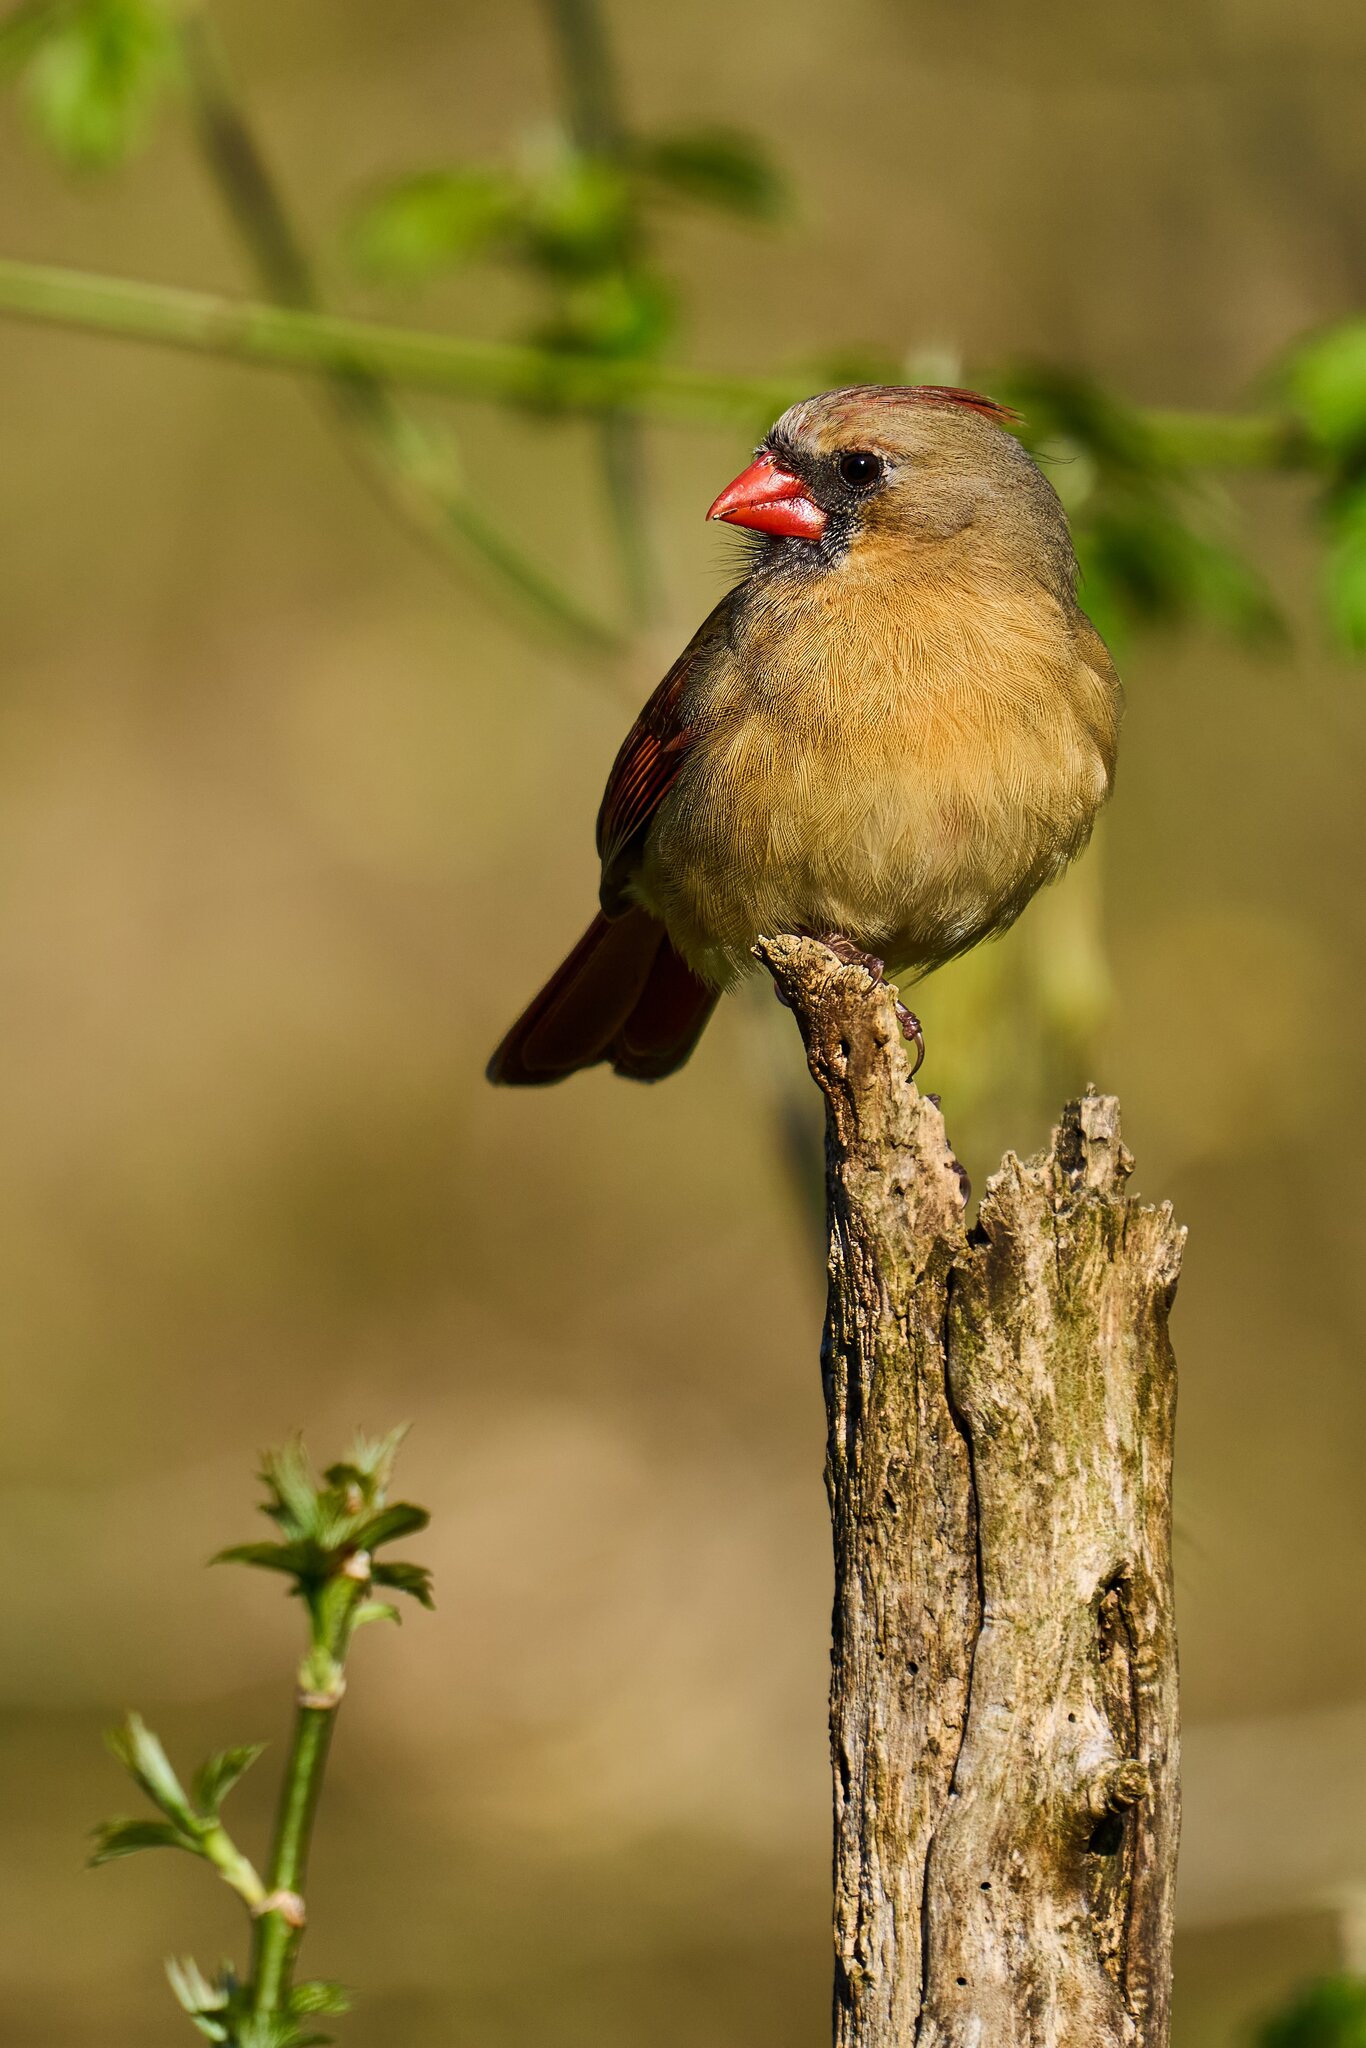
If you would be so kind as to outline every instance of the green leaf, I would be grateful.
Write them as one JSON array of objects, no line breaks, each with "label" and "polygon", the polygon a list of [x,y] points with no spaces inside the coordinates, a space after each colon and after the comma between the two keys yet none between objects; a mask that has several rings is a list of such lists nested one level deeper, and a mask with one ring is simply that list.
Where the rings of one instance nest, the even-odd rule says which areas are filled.
[{"label": "green leaf", "polygon": [[190,1835],[195,1836],[199,1820],[157,1737],[147,1728],[139,1715],[130,1712],[120,1728],[110,1731],[106,1739],[112,1753],[156,1805]]},{"label": "green leaf", "polygon": [[230,2004],[230,1991],[225,1983],[209,1983],[193,1958],[167,1958],[164,1968],[173,1993],[184,2010],[192,2016],[224,2011]]},{"label": "green leaf", "polygon": [[90,1867],[97,1867],[112,1861],[152,1848],[175,1848],[198,1854],[199,1846],[196,1840],[169,1821],[115,1818],[102,1823],[94,1832],[92,1849],[88,1861]]},{"label": "green leaf", "polygon": [[260,1477],[271,1493],[262,1510],[275,1521],[289,1538],[306,1539],[316,1535],[318,1504],[318,1485],[302,1441],[296,1439],[284,1447],[263,1453]]},{"label": "green leaf", "polygon": [[566,353],[598,355],[621,360],[657,353],[673,326],[673,296],[663,281],[641,270],[617,270],[574,279],[561,288],[555,317],[539,327],[531,338],[543,347]]},{"label": "green leaf", "polygon": [[352,1532],[352,1541],[358,1547],[370,1550],[408,1535],[419,1533],[430,1524],[429,1512],[414,1504],[401,1502],[382,1509],[357,1524]]},{"label": "green leaf", "polygon": [[398,1609],[390,1603],[370,1601],[363,1604],[356,1611],[352,1619],[353,1629],[378,1621],[391,1621],[397,1624],[401,1623],[401,1615]]},{"label": "green leaf", "polygon": [[742,131],[723,127],[699,127],[641,139],[632,148],[631,159],[641,174],[673,193],[704,205],[752,219],[773,220],[785,212],[789,197],[787,184],[760,140]]},{"label": "green leaf", "polygon": [[295,1984],[289,1995],[289,2010],[292,2015],[304,2015],[315,2014],[332,2016],[345,2014],[351,2010],[351,1997],[340,1984],[319,1980],[313,1980]]},{"label": "green leaf", "polygon": [[310,1579],[325,1575],[328,1568],[328,1557],[315,1542],[297,1541],[286,1543],[251,1543],[229,1547],[213,1556],[210,1563],[235,1562],[292,1575],[302,1579]]},{"label": "green leaf", "polygon": [[1322,1979],[1298,1992],[1288,2005],[1260,2028],[1256,2036],[1257,2048],[1366,2048],[1366,1979],[1350,1976],[1336,1976]]},{"label": "green leaf", "polygon": [[239,1780],[263,1752],[265,1744],[250,1744],[214,1753],[196,1772],[193,1784],[195,1800],[202,1814],[216,1819],[223,1800]]},{"label": "green leaf", "polygon": [[219,2044],[230,2043],[232,2039],[232,2031],[225,2023],[207,2014],[191,2015],[193,2024],[200,2033],[211,2041]]},{"label": "green leaf", "polygon": [[409,1432],[411,1425],[403,1422],[379,1438],[371,1438],[359,1433],[353,1444],[349,1462],[344,1468],[331,1468],[327,1476],[332,1480],[334,1472],[343,1469],[356,1473],[368,1488],[371,1497],[382,1496],[390,1483],[397,1454]]},{"label": "green leaf", "polygon": [[1286,366],[1281,379],[1285,393],[1318,445],[1334,455],[1349,455],[1366,447],[1366,319],[1358,317],[1324,332],[1298,348]]},{"label": "green leaf", "polygon": [[556,152],[523,186],[517,211],[516,232],[523,260],[552,279],[590,279],[619,267],[631,252],[636,236],[635,208],[630,178],[617,163],[567,148]]},{"label": "green leaf", "polygon": [[504,239],[517,219],[521,202],[520,187],[506,172],[471,165],[411,175],[374,193],[355,210],[345,238],[351,260],[361,272],[380,278],[414,283],[486,252]]},{"label": "green leaf", "polygon": [[30,109],[42,135],[61,158],[79,169],[102,169],[124,160],[142,143],[167,83],[174,74],[177,46],[170,15],[156,0],[80,0],[80,4],[63,9],[50,33],[42,37],[27,67],[26,88]]},{"label": "green leaf", "polygon": [[428,1569],[413,1563],[398,1561],[381,1561],[375,1565],[372,1575],[375,1584],[386,1586],[414,1598],[425,1608],[430,1609],[435,1605],[432,1589],[432,1575]]}]

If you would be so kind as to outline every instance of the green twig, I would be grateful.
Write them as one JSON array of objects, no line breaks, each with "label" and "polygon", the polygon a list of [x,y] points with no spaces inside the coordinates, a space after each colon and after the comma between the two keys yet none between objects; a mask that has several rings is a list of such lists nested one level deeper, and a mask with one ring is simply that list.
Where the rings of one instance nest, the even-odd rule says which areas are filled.
[{"label": "green twig", "polygon": [[648,623],[658,609],[658,578],[651,537],[651,514],[645,489],[646,465],[641,421],[636,413],[612,409],[603,415],[598,424],[601,465],[607,503],[627,605],[633,621],[638,625]]},{"label": "green twig", "polygon": [[584,152],[611,157],[620,153],[623,131],[619,96],[606,33],[596,0],[544,0],[545,10],[559,49],[574,139]]},{"label": "green twig", "polygon": [[[616,644],[618,636],[534,562],[475,505],[461,482],[454,448],[400,407],[371,370],[354,362],[334,368],[330,382],[334,404],[368,475],[422,536],[448,549],[453,538],[502,592],[513,595],[541,621],[583,648],[603,652]],[[192,109],[203,155],[222,199],[267,293],[285,309],[321,315],[322,301],[313,268],[239,102],[231,72],[212,21],[200,0],[185,0],[178,25]]]},{"label": "green twig", "polygon": [[320,310],[320,299],[309,260],[285,210],[273,178],[237,100],[234,83],[215,26],[199,0],[190,0],[181,9],[177,24],[192,115],[203,154],[219,192],[268,294],[280,303],[304,310]]},{"label": "green twig", "polygon": [[[581,152],[617,162],[624,152],[625,132],[608,41],[596,0],[545,0],[546,13],[560,54],[571,134]],[[640,420],[633,412],[616,408],[604,414],[598,425],[600,457],[609,513],[628,608],[636,623],[646,622],[657,608],[658,579],[650,533],[650,510],[645,489],[645,452]]]},{"label": "green twig", "polygon": [[[710,373],[669,364],[567,357],[525,345],[482,341],[330,314],[308,313],[186,289],[0,258],[0,313],[59,327],[155,343],[252,365],[324,375],[367,374],[393,383],[478,400],[562,408],[592,414],[629,399],[634,409],[673,423],[756,429],[811,389],[811,379],[799,372],[753,376]],[[1274,412],[1197,414],[1156,410],[1142,415],[1168,457],[1215,469],[1293,469],[1306,463],[1303,435],[1291,417]]]},{"label": "green twig", "polygon": [[301,1670],[295,1728],[281,1792],[269,1877],[270,1892],[256,1912],[252,1966],[253,2010],[263,2017],[285,2012],[290,1979],[305,1923],[304,1895],[311,1838],[337,1711],[345,1688],[344,1665],[357,1609],[368,1593],[368,1557],[358,1571],[363,1552],[309,1597],[313,1646]]},{"label": "green twig", "polygon": [[1218,414],[1155,408],[1143,415],[1155,456],[1186,467],[1229,470],[1246,469],[1296,469],[1310,466],[1312,449],[1303,425],[1288,413],[1272,412]]}]

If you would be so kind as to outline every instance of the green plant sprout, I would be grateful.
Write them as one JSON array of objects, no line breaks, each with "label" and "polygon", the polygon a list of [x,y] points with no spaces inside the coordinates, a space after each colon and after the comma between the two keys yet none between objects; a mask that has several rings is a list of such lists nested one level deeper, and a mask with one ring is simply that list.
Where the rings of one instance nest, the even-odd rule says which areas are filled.
[{"label": "green plant sprout", "polygon": [[268,1492],[261,1509],[277,1524],[280,1539],[232,1546],[213,1559],[283,1573],[307,1611],[309,1641],[298,1671],[295,1721],[265,1876],[235,1842],[221,1818],[224,1799],[262,1752],[259,1743],[220,1751],[198,1768],[187,1792],[158,1739],[135,1712],[108,1736],[110,1749],[161,1817],[108,1819],[96,1829],[90,1863],[97,1866],[150,1848],[176,1848],[206,1861],[243,1902],[252,1926],[250,1964],[243,1977],[228,1963],[210,1980],[190,1958],[168,1960],[167,1973],[175,1996],[202,2035],[229,2048],[308,2048],[331,2037],[309,2029],[313,2018],[348,2011],[348,1996],[339,1984],[293,1979],[306,1919],[304,1890],[310,1841],[336,1714],[346,1688],[345,1659],[356,1629],[372,1621],[400,1619],[393,1603],[375,1597],[376,1588],[406,1595],[431,1608],[431,1574],[417,1563],[375,1558],[379,1549],[425,1528],[430,1517],[422,1507],[386,1499],[404,1429],[376,1440],[358,1438],[348,1458],[316,1476],[300,1441],[263,1455],[260,1477]]}]

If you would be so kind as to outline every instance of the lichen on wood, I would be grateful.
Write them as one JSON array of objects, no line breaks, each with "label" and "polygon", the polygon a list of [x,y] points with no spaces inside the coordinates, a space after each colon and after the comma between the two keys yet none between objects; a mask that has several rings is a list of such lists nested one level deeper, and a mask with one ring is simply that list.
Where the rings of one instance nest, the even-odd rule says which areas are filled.
[{"label": "lichen on wood", "polygon": [[969,1227],[966,1188],[936,1104],[915,1088],[889,991],[812,940],[780,937],[758,950],[797,1021],[826,1106],[829,1291],[823,1358],[835,1579],[830,1720],[835,1802],[835,2047],[850,2048],[1164,2048],[1168,2038],[1171,1924],[1179,1802],[1176,1661],[1171,1588],[1171,1469],[1175,1376],[1167,1325],[1184,1239],[1167,1206],[1147,1208],[1130,1196],[1116,1101],[1093,1093],[1067,1105],[1048,1152],[1025,1164],[1008,1154]]}]

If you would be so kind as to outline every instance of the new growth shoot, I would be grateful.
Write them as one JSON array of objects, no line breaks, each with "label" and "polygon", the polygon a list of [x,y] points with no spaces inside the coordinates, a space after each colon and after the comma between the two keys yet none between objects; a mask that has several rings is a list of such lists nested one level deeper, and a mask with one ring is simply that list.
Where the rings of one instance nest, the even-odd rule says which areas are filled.
[{"label": "new growth shoot", "polygon": [[377,1558],[379,1550],[426,1527],[429,1514],[417,1505],[387,1500],[401,1428],[378,1440],[358,1439],[347,1459],[316,1475],[300,1441],[264,1455],[260,1476],[268,1494],[261,1508],[277,1526],[277,1539],[234,1546],[215,1558],[284,1574],[308,1616],[308,1645],[297,1672],[295,1721],[269,1855],[262,1871],[240,1848],[221,1819],[227,1794],[262,1753],[257,1743],[215,1753],[195,1772],[187,1792],[157,1737],[134,1712],[109,1736],[110,1749],[156,1810],[156,1817],[113,1818],[97,1828],[90,1862],[96,1865],[158,1846],[180,1850],[205,1861],[240,1898],[251,1921],[250,1960],[244,1975],[226,1963],[212,1979],[190,1958],[169,1960],[167,1971],[174,1994],[201,2034],[226,2048],[307,2048],[330,2038],[312,2029],[315,2018],[347,2011],[348,1997],[339,1984],[295,1980],[295,1967],[306,1922],[305,1889],[309,1847],[333,1727],[346,1687],[345,1660],[356,1629],[372,1621],[400,1619],[397,1608],[381,1592],[403,1594],[431,1607],[430,1573],[417,1563]]}]

